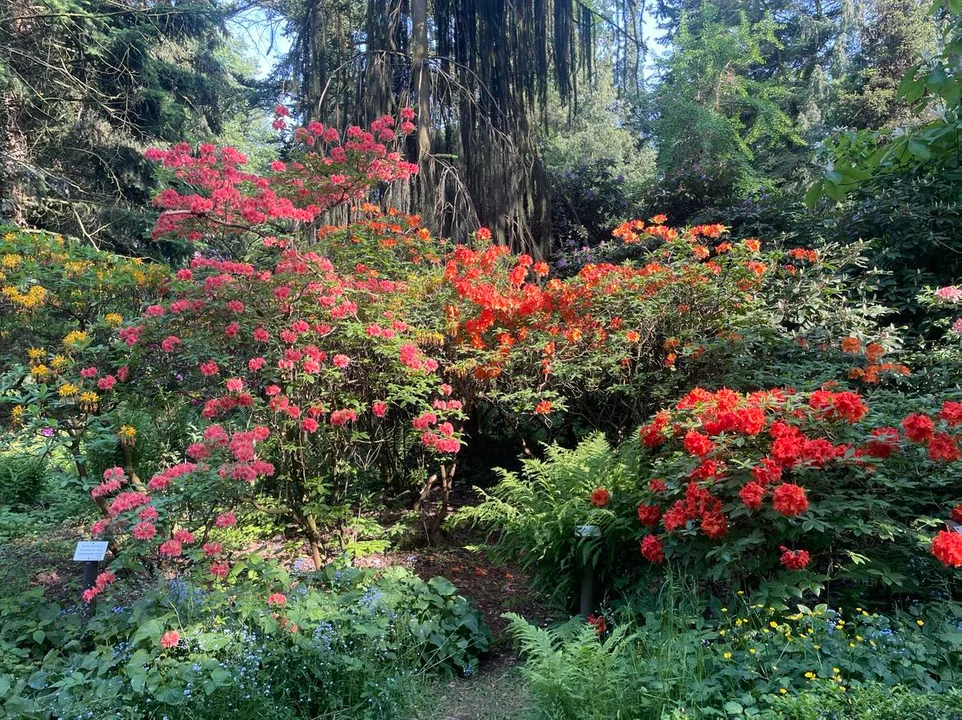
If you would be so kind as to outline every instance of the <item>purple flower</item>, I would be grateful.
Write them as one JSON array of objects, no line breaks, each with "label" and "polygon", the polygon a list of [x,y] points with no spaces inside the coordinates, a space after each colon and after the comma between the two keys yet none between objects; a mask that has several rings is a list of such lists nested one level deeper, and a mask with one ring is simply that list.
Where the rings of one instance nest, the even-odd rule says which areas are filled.
[{"label": "purple flower", "polygon": [[55,434],[53,428],[47,427],[46,427],[41,430],[41,434],[46,437],[51,437]]}]

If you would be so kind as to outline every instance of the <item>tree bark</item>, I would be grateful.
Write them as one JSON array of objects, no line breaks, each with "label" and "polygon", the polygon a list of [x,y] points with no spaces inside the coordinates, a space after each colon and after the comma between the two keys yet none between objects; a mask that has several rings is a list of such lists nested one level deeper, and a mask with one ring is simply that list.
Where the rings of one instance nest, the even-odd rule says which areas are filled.
[{"label": "tree bark", "polygon": [[[25,98],[8,78],[8,85],[0,96],[0,214],[14,224],[22,226],[26,224],[26,209],[27,189],[25,179],[29,161],[29,149],[26,132],[23,126],[25,111]],[[19,47],[27,44],[34,24],[27,18],[13,19],[18,15],[24,15],[32,7],[30,3],[22,0],[0,0],[0,37],[8,47]]]},{"label": "tree bark", "polygon": [[428,63],[429,47],[427,16],[427,0],[411,0],[412,26],[412,76],[416,86],[417,103],[418,187],[423,225],[433,232],[439,232],[435,210],[436,196],[436,186],[431,147],[430,127],[431,123],[431,71]]}]

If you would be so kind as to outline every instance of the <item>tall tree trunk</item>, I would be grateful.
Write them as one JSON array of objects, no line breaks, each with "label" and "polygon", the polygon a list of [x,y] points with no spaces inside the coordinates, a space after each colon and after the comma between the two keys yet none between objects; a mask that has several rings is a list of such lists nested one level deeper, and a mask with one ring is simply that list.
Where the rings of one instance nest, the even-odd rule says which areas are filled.
[{"label": "tall tree trunk", "polygon": [[16,92],[5,92],[0,99],[0,116],[2,116],[2,158],[0,158],[0,214],[15,225],[22,226],[26,224],[25,209],[26,194],[24,176],[28,158],[27,137],[20,123],[23,107],[22,99]]},{"label": "tall tree trunk", "polygon": [[411,0],[412,26],[412,73],[417,92],[417,102],[418,182],[422,219],[426,227],[433,232],[438,231],[435,209],[436,197],[436,183],[431,148],[430,126],[431,122],[431,93],[432,87],[430,69],[427,60],[429,53],[427,17],[427,0]]},{"label": "tall tree trunk", "polygon": [[[27,134],[23,126],[25,102],[21,92],[15,85],[16,72],[10,77],[9,69],[5,87],[0,95],[0,215],[17,225],[26,225],[25,209],[27,193],[25,179],[29,158]],[[0,0],[0,40],[9,48],[23,47],[27,42],[34,26],[31,20],[20,16],[27,15],[34,9],[32,3],[27,0]],[[4,52],[9,61],[14,62],[12,57]]]}]

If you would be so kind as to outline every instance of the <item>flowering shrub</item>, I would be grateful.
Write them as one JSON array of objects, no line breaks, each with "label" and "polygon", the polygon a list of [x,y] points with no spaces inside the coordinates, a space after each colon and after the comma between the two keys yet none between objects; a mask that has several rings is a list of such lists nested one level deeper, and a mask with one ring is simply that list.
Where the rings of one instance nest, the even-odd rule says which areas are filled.
[{"label": "flowering shrub", "polygon": [[140,319],[119,331],[120,341],[129,348],[129,392],[151,386],[196,406],[208,424],[201,440],[185,448],[187,460],[152,478],[147,487],[154,492],[180,494],[197,482],[198,473],[220,478],[223,488],[203,496],[221,501],[220,513],[247,502],[299,525],[320,566],[320,513],[348,501],[350,473],[369,468],[383,472],[384,482],[391,485],[398,467],[413,467],[458,453],[460,404],[440,377],[438,362],[417,345],[403,308],[394,308],[399,284],[362,272],[346,276],[337,273],[326,259],[313,253],[273,247],[274,263],[269,270],[258,270],[249,263],[196,259],[171,282],[165,301],[147,306]]},{"label": "flowering shrub", "polygon": [[[591,438],[572,451],[551,448],[546,462],[525,461],[523,477],[508,472],[480,507],[464,510],[458,517],[500,532],[500,549],[531,567],[547,586],[564,595],[572,586],[558,581],[559,570],[570,578],[584,561],[595,565],[606,587],[627,582],[631,565],[639,576],[667,564],[684,566],[713,581],[757,587],[760,582],[782,594],[821,589],[828,580],[882,585],[936,591],[947,578],[927,556],[930,550],[941,564],[955,568],[962,563],[962,534],[942,530],[932,541],[931,528],[943,526],[958,502],[954,481],[959,459],[960,402],[951,401],[907,415],[898,426],[877,425],[866,399],[853,391],[826,389],[805,393],[779,389],[745,394],[725,389],[714,392],[697,389],[641,427],[638,438],[613,451],[602,437]],[[576,538],[575,527],[587,524],[600,526],[600,538]]]},{"label": "flowering shrub", "polygon": [[[417,168],[403,159],[398,150],[401,140],[414,130],[412,110],[403,109],[398,119],[387,116],[375,120],[367,131],[352,125],[342,139],[338,130],[316,122],[293,130],[291,138],[291,161],[275,160],[266,174],[260,175],[246,170],[247,157],[233,148],[202,144],[195,149],[186,144],[178,144],[167,150],[154,148],[147,151],[146,157],[169,170],[184,187],[180,190],[170,187],[161,192],[154,200],[162,212],[152,234],[154,238],[180,238],[241,257],[251,235],[272,234],[310,224],[331,208],[360,199],[377,183],[407,179]],[[278,130],[286,130],[288,111],[282,106],[277,106],[274,127]]]},{"label": "flowering shrub", "polygon": [[[157,293],[170,274],[167,266],[122,257],[80,245],[50,234],[11,230],[4,234],[0,262],[0,413],[9,430],[0,441],[0,446],[17,447],[20,442],[43,444],[42,456],[48,456],[61,445],[75,461],[80,481],[91,484],[85,450],[93,446],[123,450],[129,457],[134,444],[129,407],[124,408],[120,390],[109,392],[127,376],[114,362],[110,344],[119,326],[138,312],[141,301]],[[98,364],[110,365],[113,375],[98,379],[91,367]],[[126,425],[127,439],[121,438],[121,429]]]},{"label": "flowering shrub", "polygon": [[[959,402],[946,401],[939,410],[909,414],[898,427],[873,425],[866,400],[856,392],[825,389],[805,394],[779,390],[742,394],[722,389],[713,393],[696,388],[670,411],[662,412],[641,429],[638,487],[653,541],[663,545],[665,557],[694,561],[717,558],[728,572],[736,567],[755,573],[772,569],[775,559],[786,571],[823,570],[827,576],[879,581],[899,586],[925,537],[925,518],[945,515],[944,498],[951,493],[951,466],[961,458],[958,447]],[[735,558],[711,551],[714,542],[735,550]],[[910,487],[913,498],[896,498]],[[887,521],[875,524],[871,519],[883,514]],[[660,523],[654,523],[654,508],[661,512]],[[652,477],[666,479],[653,487]]]}]

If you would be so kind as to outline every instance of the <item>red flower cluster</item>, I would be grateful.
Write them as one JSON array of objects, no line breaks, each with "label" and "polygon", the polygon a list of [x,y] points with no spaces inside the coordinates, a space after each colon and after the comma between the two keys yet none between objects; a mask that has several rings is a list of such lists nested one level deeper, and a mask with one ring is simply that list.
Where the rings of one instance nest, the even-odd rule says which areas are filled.
[{"label": "red flower cluster", "polygon": [[[413,131],[414,125],[402,115],[399,135],[394,129],[396,120],[388,116],[376,120],[367,132],[355,126],[348,129],[346,140],[342,144],[337,130],[315,123],[294,130],[295,160],[287,163],[275,161],[265,175],[245,171],[248,158],[234,148],[202,144],[195,150],[184,142],[165,150],[151,148],[145,154],[146,158],[169,169],[194,192],[183,194],[172,188],[164,189],[154,201],[163,210],[151,235],[157,238],[173,233],[192,241],[201,241],[211,231],[239,234],[244,230],[271,221],[286,220],[307,224],[331,208],[360,198],[375,184],[409,178],[418,169],[385,143],[398,145],[403,136]],[[274,128],[284,129],[287,122],[278,116]]]},{"label": "red flower cluster", "polygon": [[779,549],[781,550],[780,563],[787,569],[793,571],[801,570],[807,567],[810,561],[810,555],[808,551],[804,550],[791,550],[784,546]]},{"label": "red flower cluster", "polygon": [[661,539],[654,535],[646,535],[642,540],[640,544],[640,553],[645,559],[654,564],[662,564],[665,560],[664,548]]},{"label": "red flower cluster", "polygon": [[591,504],[596,507],[605,507],[610,504],[610,493],[605,487],[598,487],[591,492],[590,499]]},{"label": "red flower cluster", "polygon": [[784,483],[775,487],[773,494],[773,506],[775,510],[787,517],[794,517],[803,513],[808,509],[809,505],[804,488],[791,483]]},{"label": "red flower cluster", "polygon": [[947,567],[957,568],[962,567],[962,535],[952,530],[942,530],[934,538],[931,545],[931,551],[934,556]]}]

